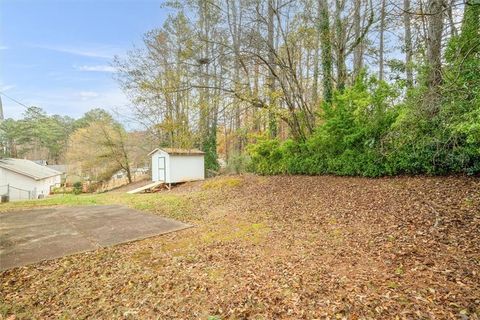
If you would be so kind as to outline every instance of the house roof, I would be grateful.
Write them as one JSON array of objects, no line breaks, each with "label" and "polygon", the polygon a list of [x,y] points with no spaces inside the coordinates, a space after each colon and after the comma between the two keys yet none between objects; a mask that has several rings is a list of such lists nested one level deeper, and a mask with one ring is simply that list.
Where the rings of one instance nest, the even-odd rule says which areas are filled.
[{"label": "house roof", "polygon": [[45,166],[39,165],[29,160],[24,159],[6,158],[0,158],[0,167],[34,179],[36,180],[40,180],[51,177],[63,174],[56,170],[51,169]]},{"label": "house roof", "polygon": [[44,159],[39,159],[37,160],[30,160],[33,162],[37,164],[45,166],[46,165],[48,165],[48,161]]},{"label": "house roof", "polygon": [[153,150],[147,155],[151,155],[160,150],[165,152],[171,155],[202,155],[206,153],[202,151],[197,149],[189,149],[171,148],[157,148]]},{"label": "house roof", "polygon": [[62,164],[58,164],[56,165],[47,165],[46,167],[60,172],[62,173],[66,173],[67,171],[67,165]]}]

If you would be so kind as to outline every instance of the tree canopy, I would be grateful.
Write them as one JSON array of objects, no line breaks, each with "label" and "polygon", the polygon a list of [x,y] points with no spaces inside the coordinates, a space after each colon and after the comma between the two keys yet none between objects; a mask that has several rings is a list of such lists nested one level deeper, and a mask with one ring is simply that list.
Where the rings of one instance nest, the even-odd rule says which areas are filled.
[{"label": "tree canopy", "polygon": [[165,2],[173,11],[163,25],[145,35],[145,48],[131,51],[126,58],[116,60],[119,83],[131,99],[135,116],[158,144],[179,147],[199,147],[207,152],[207,167],[216,169],[217,154],[229,160],[246,153],[252,158],[250,169],[263,173],[328,173],[376,176],[403,173],[444,173],[451,172],[478,173],[480,160],[478,129],[479,105],[478,96],[479,4],[474,1],[438,0],[405,0],[402,4],[388,0],[300,0],[296,1],[268,0],[187,1],[178,0]]}]

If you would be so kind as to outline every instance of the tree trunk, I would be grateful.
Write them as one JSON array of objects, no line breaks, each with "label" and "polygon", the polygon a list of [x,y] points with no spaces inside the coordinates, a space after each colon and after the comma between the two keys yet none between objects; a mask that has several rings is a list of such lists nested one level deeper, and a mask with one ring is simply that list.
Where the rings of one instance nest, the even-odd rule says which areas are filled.
[{"label": "tree trunk", "polygon": [[438,110],[440,102],[440,96],[439,87],[442,81],[441,66],[441,55],[442,35],[444,23],[444,13],[443,15],[444,4],[443,0],[429,0],[428,9],[429,16],[428,17],[427,40],[427,54],[426,58],[427,70],[426,81],[427,79],[428,94],[425,100],[426,111],[431,114],[435,114]]},{"label": "tree trunk", "polygon": [[[268,23],[267,27],[268,61],[269,64],[273,69],[275,65],[274,49],[275,51],[274,40],[274,0],[268,0]],[[272,70],[269,70],[268,80],[269,94],[269,108],[272,109],[275,107],[276,102],[274,97],[275,87],[275,78]],[[278,133],[277,123],[276,118],[274,112],[270,109],[268,116],[269,129],[269,133],[271,138],[275,138]]]},{"label": "tree trunk", "polygon": [[[198,71],[200,79],[201,88],[199,90],[199,113],[200,117],[199,122],[199,126],[202,143],[208,138],[209,119],[209,108],[208,89],[209,83],[207,75],[208,71],[207,64],[200,64],[198,67]],[[209,55],[208,48],[208,34],[206,28],[206,19],[205,15],[202,9],[201,14],[201,20],[202,38],[205,38],[204,45],[202,54],[202,58],[207,59]]]},{"label": "tree trunk", "polygon": [[[454,19],[453,16],[453,7],[455,4],[455,0],[450,0],[449,4],[448,5],[447,12],[449,21],[450,35],[451,36],[456,36],[458,35],[458,31],[455,25]],[[468,5],[467,3],[466,5]]]},{"label": "tree trunk", "polygon": [[[355,79],[358,75],[363,66],[363,40],[358,43],[354,49],[353,68],[353,78]],[[359,39],[362,35],[361,24],[361,8],[362,0],[355,0],[354,5],[355,6],[353,19],[354,27],[355,38]]]},{"label": "tree trunk", "polygon": [[333,62],[330,28],[328,5],[328,0],[319,0],[318,3],[319,9],[320,23],[320,41],[322,49],[322,62],[323,82],[322,80],[323,88],[323,97],[324,101],[328,103],[331,102],[333,94],[332,67]]},{"label": "tree trunk", "polygon": [[312,103],[315,104],[318,102],[318,89],[319,67],[320,46],[321,30],[321,9],[322,3],[321,5],[322,0],[318,0],[317,14],[315,23],[316,25],[315,46],[313,63],[314,65],[313,77],[312,94]]},{"label": "tree trunk", "polygon": [[409,88],[413,86],[413,80],[412,53],[412,43],[411,24],[410,9],[411,11],[410,0],[404,0],[404,19],[405,41],[405,58],[407,85]]},{"label": "tree trunk", "polygon": [[336,54],[337,84],[336,84],[338,91],[343,91],[345,87],[347,75],[346,64],[346,43],[344,25],[341,17],[341,13],[343,9],[344,4],[343,0],[336,0],[335,17]]},{"label": "tree trunk", "polygon": [[128,183],[132,183],[133,180],[132,179],[131,171],[129,166],[127,166],[126,171],[127,175]]},{"label": "tree trunk", "polygon": [[233,99],[233,122],[235,135],[234,146],[234,150],[236,153],[240,153],[242,149],[242,141],[240,135],[241,120],[240,107],[240,101],[237,97],[240,93],[241,88],[240,83],[240,58],[240,34],[241,30],[240,26],[241,12],[240,1],[234,0],[230,0],[226,2],[229,7],[227,13],[228,15],[228,20],[232,41],[234,58],[233,56],[233,75],[234,91],[236,95]]},{"label": "tree trunk", "polygon": [[386,0],[382,0],[381,7],[380,28],[380,33],[379,54],[379,80],[384,80],[384,41],[385,25],[386,7],[385,9],[386,4]]},{"label": "tree trunk", "polygon": [[[313,73],[312,97],[312,102],[314,105],[318,103],[318,87],[319,69],[320,43],[320,31],[318,26],[317,28],[317,33],[315,37],[315,45],[313,61],[314,68]],[[307,66],[307,73],[309,69]],[[307,75],[307,80],[308,78],[308,73]],[[301,66],[298,67],[301,68]]]}]

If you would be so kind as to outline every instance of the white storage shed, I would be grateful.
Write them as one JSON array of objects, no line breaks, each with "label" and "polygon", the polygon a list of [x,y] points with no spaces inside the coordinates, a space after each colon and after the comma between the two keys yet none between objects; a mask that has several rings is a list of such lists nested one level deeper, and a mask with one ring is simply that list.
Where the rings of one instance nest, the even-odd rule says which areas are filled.
[{"label": "white storage shed", "polygon": [[0,161],[0,195],[8,195],[10,201],[42,198],[48,196],[52,187],[60,185],[62,173],[60,172],[35,163],[29,160],[10,158],[2,158]]},{"label": "white storage shed", "polygon": [[196,149],[159,148],[157,148],[148,154],[151,156],[151,165],[152,181],[156,182],[163,181],[168,184],[181,182],[201,180],[205,180],[204,152]]}]

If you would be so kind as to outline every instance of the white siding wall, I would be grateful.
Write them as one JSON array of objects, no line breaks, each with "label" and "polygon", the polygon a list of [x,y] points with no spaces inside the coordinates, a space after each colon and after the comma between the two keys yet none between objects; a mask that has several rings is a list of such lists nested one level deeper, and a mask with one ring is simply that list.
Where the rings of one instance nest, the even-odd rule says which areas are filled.
[{"label": "white siding wall", "polygon": [[[1,194],[7,194],[7,187],[4,185],[9,185],[16,188],[30,191],[30,197],[38,197],[38,195],[43,194],[45,197],[49,195],[50,191],[50,187],[60,183],[61,181],[61,175],[56,176],[40,180],[36,180],[31,178],[3,168],[0,168],[0,186],[2,186],[0,189]],[[24,192],[11,188],[10,191],[10,201],[28,199],[28,192]]]},{"label": "white siding wall", "polygon": [[204,155],[170,155],[170,177],[171,183],[180,182],[200,180],[204,180]]},{"label": "white siding wall", "polygon": [[51,188],[52,187],[60,184],[61,182],[61,175],[56,175],[58,176],[55,176],[37,181],[36,180],[37,186],[37,196],[42,193],[45,197],[49,195]]},{"label": "white siding wall", "polygon": [[204,180],[204,155],[170,155],[161,150],[153,153],[151,159],[152,181],[159,181],[164,179],[158,175],[162,174],[158,166],[160,157],[165,157],[165,169],[166,183],[173,183],[200,180]]}]

